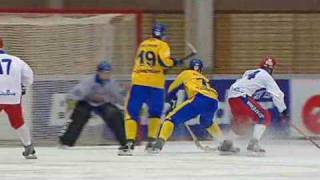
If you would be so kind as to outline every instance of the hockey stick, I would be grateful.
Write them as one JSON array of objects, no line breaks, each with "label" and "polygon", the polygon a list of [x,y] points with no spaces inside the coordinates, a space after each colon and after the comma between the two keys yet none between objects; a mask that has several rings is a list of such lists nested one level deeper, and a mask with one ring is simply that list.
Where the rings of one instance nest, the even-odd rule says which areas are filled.
[{"label": "hockey stick", "polygon": [[186,60],[191,57],[197,54],[197,50],[195,48],[190,42],[186,41],[187,48],[188,47],[191,51],[191,53],[190,53],[184,57],[179,60],[182,61]]},{"label": "hockey stick", "polygon": [[215,148],[207,146],[202,145],[191,129],[189,125],[185,124],[184,124],[186,128],[190,134],[192,138],[193,141],[198,148],[206,152],[214,152],[218,149],[216,148]]},{"label": "hockey stick", "polygon": [[299,133],[307,140],[309,141],[319,149],[320,149],[320,145],[313,140],[310,136],[308,136],[300,129],[295,125],[293,123],[289,122],[289,125],[292,127]]}]

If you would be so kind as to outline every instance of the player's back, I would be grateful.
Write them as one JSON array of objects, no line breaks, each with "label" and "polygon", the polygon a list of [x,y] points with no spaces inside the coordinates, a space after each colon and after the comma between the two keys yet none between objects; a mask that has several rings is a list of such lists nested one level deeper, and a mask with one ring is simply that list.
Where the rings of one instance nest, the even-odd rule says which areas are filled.
[{"label": "player's back", "polygon": [[177,77],[180,78],[182,80],[189,98],[199,93],[211,98],[216,99],[218,98],[218,94],[216,90],[210,86],[210,82],[209,81],[204,75],[197,71],[193,70],[185,70]]},{"label": "player's back", "polygon": [[28,76],[30,75],[25,76],[24,72],[26,64],[22,60],[17,57],[7,54],[4,51],[0,50],[0,104],[16,104],[20,103],[21,95],[21,88],[22,84],[27,83],[24,85],[29,85],[32,83],[33,79],[33,75]]},{"label": "player's back", "polygon": [[135,62],[132,75],[132,84],[139,85],[154,87],[159,88],[164,88],[165,79],[164,72],[165,69],[174,65],[174,61],[170,57],[170,49],[167,43],[161,40],[154,38],[149,38],[142,42],[139,47],[135,58]]},{"label": "player's back", "polygon": [[247,96],[245,95],[251,96],[258,90],[263,89],[261,88],[266,88],[267,82],[273,79],[269,73],[263,69],[259,68],[260,69],[249,70],[244,73],[242,77],[235,82],[230,88],[229,94],[229,98],[232,97]]}]

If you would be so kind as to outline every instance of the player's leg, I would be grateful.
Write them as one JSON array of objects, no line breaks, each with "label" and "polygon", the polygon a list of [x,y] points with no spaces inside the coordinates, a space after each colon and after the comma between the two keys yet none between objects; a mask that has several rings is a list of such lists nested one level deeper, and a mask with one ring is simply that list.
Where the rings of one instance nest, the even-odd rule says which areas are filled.
[{"label": "player's leg", "polygon": [[234,117],[234,121],[233,128],[236,133],[238,131],[242,132],[246,129],[249,129],[250,125],[254,124],[254,131],[253,136],[248,145],[247,150],[250,151],[260,152],[264,152],[264,150],[260,147],[259,142],[266,128],[266,127],[270,122],[270,117],[269,113],[260,106],[258,102],[257,103],[254,99],[247,97],[238,97],[240,98],[235,98],[229,99],[229,102],[232,113]]},{"label": "player's leg", "polygon": [[107,125],[108,125],[115,135],[116,138],[122,147],[126,145],[126,136],[124,128],[124,116],[120,109],[114,105],[110,103],[107,103],[103,105],[99,107],[98,106],[97,113],[100,115]]},{"label": "player's leg", "polygon": [[147,140],[148,142],[145,149],[148,151],[152,149],[153,144],[154,144],[159,132],[161,124],[162,124],[161,116],[162,114],[164,103],[164,91],[163,89],[153,88],[147,99],[146,104],[148,105],[149,111],[148,133]]},{"label": "player's leg", "polygon": [[81,102],[78,102],[71,116],[71,121],[68,125],[67,123],[66,131],[63,134],[63,135],[59,137],[61,145],[71,146],[75,146],[74,145],[79,137],[83,128],[88,121],[89,120],[92,107],[91,105],[84,101],[79,101]]},{"label": "player's leg", "polygon": [[4,106],[4,111],[8,114],[9,120],[11,125],[15,130],[25,149],[24,153],[23,151],[23,156],[28,159],[33,159],[37,158],[35,154],[34,146],[33,146],[31,138],[30,131],[26,123],[25,122],[23,117],[21,104],[18,104],[14,105],[8,105]]},{"label": "player's leg", "polygon": [[253,98],[250,97],[245,100],[245,101],[248,106],[251,110],[251,116],[254,122],[253,135],[251,139],[248,144],[247,149],[249,151],[251,151],[259,153],[265,153],[265,150],[260,147],[259,143],[267,127],[270,123],[271,121],[271,117],[268,111],[263,108],[258,102],[253,99]]},{"label": "player's leg", "polygon": [[126,106],[125,121],[125,130],[127,141],[127,145],[119,148],[119,155],[131,155],[131,152],[134,148],[134,144],[136,139],[138,128],[138,123],[140,120],[140,112],[143,104],[145,100],[145,95],[148,94],[148,87],[142,86],[132,85],[132,86],[128,94]]},{"label": "player's leg", "polygon": [[195,97],[184,102],[179,105],[169,113],[166,117],[166,119],[162,125],[158,138],[154,146],[153,147],[153,151],[156,152],[160,152],[163,147],[165,143],[171,136],[174,130],[174,128],[177,124],[182,123],[195,117],[199,114],[198,110],[195,105],[197,101]]},{"label": "player's leg", "polygon": [[223,135],[221,130],[218,124],[216,123],[214,123],[214,116],[216,111],[218,107],[218,103],[217,100],[202,96],[198,97],[201,98],[201,101],[199,101],[199,105],[197,107],[200,111],[200,127],[206,129],[209,134],[214,137],[220,142],[222,142],[223,138]]},{"label": "player's leg", "polygon": [[225,154],[236,153],[240,151],[240,149],[236,147],[233,146],[233,141],[224,139],[224,136],[219,126],[215,121],[214,123],[214,117],[215,113],[218,108],[218,102],[217,100],[205,97],[201,97],[202,100],[199,105],[198,108],[200,108],[200,126],[205,129],[206,129],[209,134],[214,137],[219,141],[220,145],[219,144],[218,149],[221,153]]},{"label": "player's leg", "polygon": [[237,135],[232,135],[234,136],[238,135],[242,136],[248,133],[253,123],[251,115],[252,113],[251,111],[246,104],[243,99],[243,97],[239,97],[237,98],[230,98],[228,101],[231,112],[233,117],[231,123],[232,128],[233,132]]}]

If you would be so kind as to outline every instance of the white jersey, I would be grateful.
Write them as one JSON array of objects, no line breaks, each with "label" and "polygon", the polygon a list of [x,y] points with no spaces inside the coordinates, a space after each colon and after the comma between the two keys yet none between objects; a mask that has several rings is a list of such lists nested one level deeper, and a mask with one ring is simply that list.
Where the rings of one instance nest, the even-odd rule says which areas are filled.
[{"label": "white jersey", "polygon": [[272,99],[276,107],[278,108],[279,112],[283,112],[286,108],[286,106],[284,102],[284,95],[275,81],[271,75],[265,70],[260,68],[261,69],[250,70],[246,71],[243,75],[242,78],[238,79],[230,88],[228,96],[228,98],[251,96],[258,90],[265,88],[267,92],[268,92],[272,95]]},{"label": "white jersey", "polygon": [[0,104],[20,104],[21,102],[22,85],[26,86],[30,86],[33,82],[33,72],[29,65],[19,58],[5,53],[3,50],[0,50]]}]

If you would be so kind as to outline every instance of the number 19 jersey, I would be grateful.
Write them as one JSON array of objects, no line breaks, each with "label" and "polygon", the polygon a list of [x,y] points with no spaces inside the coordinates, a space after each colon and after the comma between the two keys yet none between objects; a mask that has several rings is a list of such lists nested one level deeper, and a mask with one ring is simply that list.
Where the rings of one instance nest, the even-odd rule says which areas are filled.
[{"label": "number 19 jersey", "polygon": [[170,49],[169,45],[165,42],[161,40],[154,38],[150,38],[140,43],[135,60],[135,62],[132,74],[132,85],[138,85],[152,87],[159,88],[163,89],[165,82],[165,69],[175,66],[175,61],[171,58],[170,53]]}]

